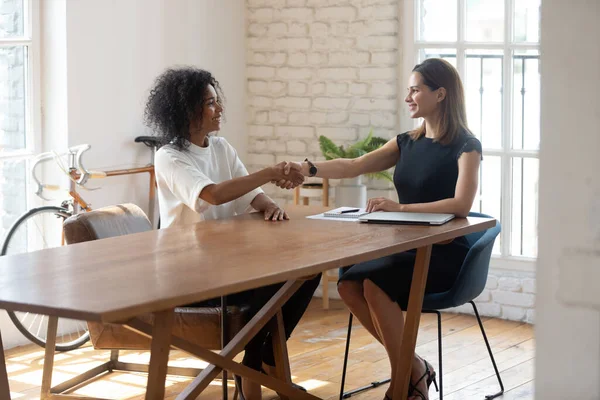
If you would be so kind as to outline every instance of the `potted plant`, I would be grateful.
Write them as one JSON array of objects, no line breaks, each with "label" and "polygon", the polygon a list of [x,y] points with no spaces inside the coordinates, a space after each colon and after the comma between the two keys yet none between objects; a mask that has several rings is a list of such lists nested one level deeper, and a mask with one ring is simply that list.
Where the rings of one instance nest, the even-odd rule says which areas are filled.
[{"label": "potted plant", "polygon": [[[367,137],[345,148],[343,145],[339,146],[327,137],[321,135],[319,138],[320,148],[324,157],[328,160],[339,158],[357,158],[379,148],[389,141],[380,137],[373,136],[372,129],[367,136]],[[367,199],[366,186],[361,183],[361,176],[353,178],[342,179],[340,183],[335,189],[336,206],[346,206],[365,207]],[[383,179],[392,182],[393,180],[392,176],[387,170],[368,174],[366,175],[372,178]]]}]

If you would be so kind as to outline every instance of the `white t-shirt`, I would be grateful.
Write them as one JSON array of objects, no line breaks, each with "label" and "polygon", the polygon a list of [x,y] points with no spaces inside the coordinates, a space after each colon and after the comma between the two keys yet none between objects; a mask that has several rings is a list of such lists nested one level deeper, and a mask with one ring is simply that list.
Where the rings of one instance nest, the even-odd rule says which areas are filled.
[{"label": "white t-shirt", "polygon": [[185,150],[178,150],[174,145],[165,145],[157,151],[155,159],[155,167],[158,190],[158,197],[160,213],[161,227],[195,223],[200,221],[227,218],[251,210],[250,204],[258,194],[263,193],[262,189],[258,188],[235,200],[221,205],[212,205],[198,197],[205,186],[248,175],[246,168],[238,157],[234,148],[222,137],[208,136],[208,147],[202,147],[192,144]]}]

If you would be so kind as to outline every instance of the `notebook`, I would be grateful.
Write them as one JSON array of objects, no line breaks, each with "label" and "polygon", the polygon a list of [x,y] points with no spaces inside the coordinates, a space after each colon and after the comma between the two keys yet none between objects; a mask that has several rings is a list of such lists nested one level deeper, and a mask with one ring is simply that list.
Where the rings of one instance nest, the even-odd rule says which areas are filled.
[{"label": "notebook", "polygon": [[367,214],[364,208],[350,207],[340,207],[323,213],[323,217],[342,218],[353,218],[355,219]]},{"label": "notebook", "polygon": [[451,220],[455,217],[453,214],[427,213],[397,212],[375,212],[359,217],[360,222],[392,224],[406,224],[429,225],[441,225]]}]

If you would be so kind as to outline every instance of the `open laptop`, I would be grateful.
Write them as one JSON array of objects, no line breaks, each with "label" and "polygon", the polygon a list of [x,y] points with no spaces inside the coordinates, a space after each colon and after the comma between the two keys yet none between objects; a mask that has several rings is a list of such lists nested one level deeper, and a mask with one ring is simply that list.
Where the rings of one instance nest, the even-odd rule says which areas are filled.
[{"label": "open laptop", "polygon": [[428,225],[441,225],[451,220],[455,217],[453,214],[427,213],[397,212],[383,212],[373,212],[358,218],[360,222],[391,224],[405,224]]}]

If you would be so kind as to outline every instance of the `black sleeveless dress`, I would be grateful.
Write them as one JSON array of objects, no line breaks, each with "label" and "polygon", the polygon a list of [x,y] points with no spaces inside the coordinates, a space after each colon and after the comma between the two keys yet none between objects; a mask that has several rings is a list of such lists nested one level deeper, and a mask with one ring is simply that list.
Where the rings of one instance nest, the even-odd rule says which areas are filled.
[{"label": "black sleeveless dress", "polygon": [[[398,135],[397,139],[400,155],[394,174],[394,184],[401,204],[427,203],[454,197],[458,174],[458,159],[464,153],[476,151],[481,155],[482,149],[479,140],[467,132],[462,132],[450,145],[443,145],[423,136],[413,141],[407,133]],[[405,310],[407,304],[416,254],[416,249],[351,266],[343,274],[339,280],[362,281],[369,278]],[[455,282],[470,245],[461,236],[448,245],[433,245],[426,288],[426,293],[437,293],[449,290]]]}]

